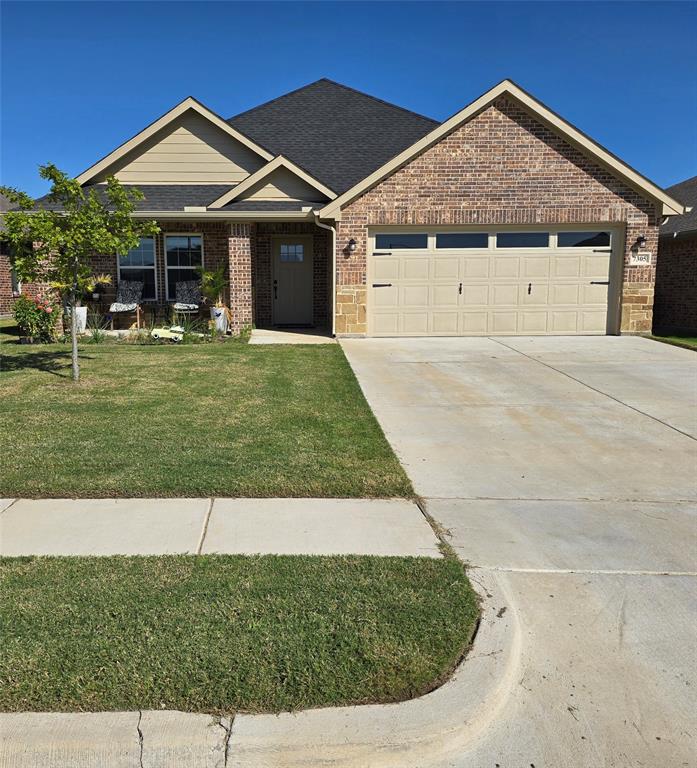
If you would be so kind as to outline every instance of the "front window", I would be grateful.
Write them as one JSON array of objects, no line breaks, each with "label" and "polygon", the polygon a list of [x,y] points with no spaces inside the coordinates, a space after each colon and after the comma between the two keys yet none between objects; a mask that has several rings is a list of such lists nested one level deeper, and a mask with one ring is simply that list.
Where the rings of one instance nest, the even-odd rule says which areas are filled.
[{"label": "front window", "polygon": [[143,300],[149,300],[153,301],[157,299],[155,264],[155,247],[154,238],[146,237],[140,239],[139,245],[124,255],[120,255],[118,259],[119,275],[119,281],[139,281],[143,283]]},{"label": "front window", "polygon": [[202,235],[166,235],[165,240],[165,264],[167,299],[174,300],[176,295],[176,284],[182,282],[200,280],[200,276],[195,268],[203,266]]}]

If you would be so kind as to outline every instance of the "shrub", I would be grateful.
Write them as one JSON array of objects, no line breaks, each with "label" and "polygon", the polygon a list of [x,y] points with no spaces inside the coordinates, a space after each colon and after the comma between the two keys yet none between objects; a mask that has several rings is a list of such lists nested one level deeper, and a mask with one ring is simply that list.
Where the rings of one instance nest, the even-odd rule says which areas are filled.
[{"label": "shrub", "polygon": [[35,299],[22,295],[16,301],[14,307],[14,316],[20,331],[21,335],[32,337],[37,341],[44,342],[50,342],[54,340],[56,333],[57,306],[50,297],[40,296]]}]

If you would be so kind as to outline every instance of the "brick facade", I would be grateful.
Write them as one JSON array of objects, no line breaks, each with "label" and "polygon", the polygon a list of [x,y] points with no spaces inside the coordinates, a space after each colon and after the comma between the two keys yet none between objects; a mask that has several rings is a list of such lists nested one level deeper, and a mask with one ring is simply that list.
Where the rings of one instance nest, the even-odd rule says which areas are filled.
[{"label": "brick facade", "polygon": [[[370,225],[437,225],[620,224],[626,228],[626,247],[624,258],[621,331],[646,332],[651,331],[655,263],[648,267],[629,267],[630,249],[640,234],[647,238],[645,249],[657,254],[658,212],[654,205],[540,123],[509,98],[503,97],[347,206],[337,227],[337,305],[342,308],[337,317],[337,333],[366,334],[367,235]],[[356,250],[349,254],[347,246],[349,239],[356,239]]]},{"label": "brick facade", "polygon": [[659,242],[658,259],[656,270],[656,279],[653,326],[654,331],[663,333],[667,332],[697,334],[697,232],[675,237],[662,237]]}]

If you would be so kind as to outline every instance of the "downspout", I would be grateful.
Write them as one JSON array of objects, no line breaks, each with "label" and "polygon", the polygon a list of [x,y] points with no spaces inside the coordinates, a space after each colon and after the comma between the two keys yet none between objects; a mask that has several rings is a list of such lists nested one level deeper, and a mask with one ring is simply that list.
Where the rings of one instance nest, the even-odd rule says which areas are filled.
[{"label": "downspout", "polygon": [[331,250],[332,260],[332,279],[331,292],[332,296],[331,309],[331,334],[335,337],[336,297],[336,227],[320,222],[317,212],[313,212],[315,219],[315,225],[332,233],[332,246]]}]

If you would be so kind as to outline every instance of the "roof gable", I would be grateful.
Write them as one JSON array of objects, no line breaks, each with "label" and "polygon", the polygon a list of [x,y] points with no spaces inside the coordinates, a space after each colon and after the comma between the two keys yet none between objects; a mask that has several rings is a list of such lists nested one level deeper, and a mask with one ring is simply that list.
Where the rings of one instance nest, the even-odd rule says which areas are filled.
[{"label": "roof gable", "polygon": [[[207,147],[222,158],[234,163],[233,157],[237,156],[238,162],[242,163],[241,157],[249,159],[250,155],[260,158],[260,162],[272,160],[271,154],[192,97],[188,97],[171,110],[79,175],[76,180],[82,184],[101,180],[117,166],[121,169],[141,157],[142,169],[127,171],[124,181],[153,180],[148,178],[131,178],[129,174],[146,175],[152,168],[146,170],[148,164],[153,165],[152,152],[163,140],[169,138],[171,146],[184,141],[184,134],[189,136],[188,147],[199,152]],[[190,170],[188,179],[184,170],[185,178],[175,179],[180,182],[192,181]],[[167,148],[160,147],[160,154],[167,154]],[[151,158],[142,158],[146,153],[151,153]],[[212,181],[227,181],[223,177]],[[201,181],[212,180],[202,177]],[[162,179],[169,182],[174,179]]]},{"label": "roof gable", "polygon": [[682,214],[684,207],[661,189],[627,165],[509,80],[504,80],[370,174],[327,205],[319,213],[322,218],[340,218],[340,209],[408,163],[421,153],[428,149],[488,107],[503,94],[510,97],[543,124],[555,132],[571,145],[590,156],[598,163],[640,193],[662,205],[664,215]]},{"label": "roof gable", "polygon": [[276,154],[285,156],[335,192],[343,192],[436,127],[439,122],[326,79],[322,79],[231,118],[228,122]]},{"label": "roof gable", "polygon": [[336,197],[335,193],[285,158],[279,156],[211,203],[209,207],[213,209],[223,208],[235,200],[297,200],[317,202],[325,202]]}]

